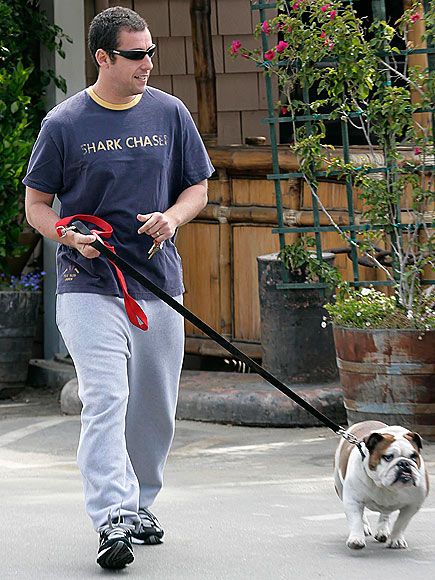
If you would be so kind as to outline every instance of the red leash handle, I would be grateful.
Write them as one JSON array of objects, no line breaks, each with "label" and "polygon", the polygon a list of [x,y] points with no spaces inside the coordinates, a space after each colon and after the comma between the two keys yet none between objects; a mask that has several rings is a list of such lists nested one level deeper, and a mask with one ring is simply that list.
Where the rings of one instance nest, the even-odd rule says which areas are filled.
[{"label": "red leash handle", "polygon": [[[145,331],[148,329],[148,321],[146,315],[133,297],[129,294],[124,276],[121,271],[112,260],[108,259],[115,269],[115,270],[122,289],[125,307],[129,319],[132,324],[138,328]],[[96,216],[84,214],[76,214],[76,215],[65,217],[56,222],[55,226],[57,234],[61,239],[65,235],[69,224],[74,220],[83,220],[96,226],[100,229],[92,229],[91,232],[103,238],[109,238],[113,232],[112,226],[104,220]],[[106,241],[103,240],[103,244],[114,253],[116,253],[115,248]]]}]

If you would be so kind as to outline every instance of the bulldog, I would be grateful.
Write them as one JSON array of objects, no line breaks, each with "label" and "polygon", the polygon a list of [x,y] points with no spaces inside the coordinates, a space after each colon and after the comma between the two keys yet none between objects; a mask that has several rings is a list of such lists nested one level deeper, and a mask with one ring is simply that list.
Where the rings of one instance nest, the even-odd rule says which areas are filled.
[{"label": "bulldog", "polygon": [[[380,542],[386,542],[389,548],[407,548],[404,532],[411,519],[420,508],[429,492],[428,476],[421,456],[422,442],[419,434],[399,426],[389,426],[379,421],[365,421],[352,426],[347,432],[353,434],[362,444],[363,457],[356,445],[349,443],[345,438],[340,441],[335,455],[334,470],[335,489],[343,504],[350,531],[346,544],[350,549],[361,549],[366,546],[365,537],[373,534],[364,511],[367,508],[380,514],[374,538]],[[391,514],[397,510],[400,510],[392,528],[390,522]]]}]

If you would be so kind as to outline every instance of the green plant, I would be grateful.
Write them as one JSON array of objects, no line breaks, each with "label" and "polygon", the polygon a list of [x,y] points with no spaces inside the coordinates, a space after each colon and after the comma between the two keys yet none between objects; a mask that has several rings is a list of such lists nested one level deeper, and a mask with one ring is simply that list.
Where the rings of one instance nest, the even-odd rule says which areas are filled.
[{"label": "green plant", "polygon": [[[379,20],[369,23],[359,18],[351,2],[316,0],[277,0],[278,15],[258,25],[256,34],[266,36],[279,35],[279,42],[264,53],[262,49],[248,50],[238,41],[233,41],[229,52],[234,56],[240,55],[262,65],[267,75],[276,75],[282,97],[275,107],[291,119],[294,141],[291,147],[298,158],[303,178],[331,224],[357,256],[382,271],[394,290],[393,300],[399,319],[404,312],[406,320],[417,325],[420,313],[425,311],[427,300],[421,281],[424,271],[434,266],[433,239],[430,206],[434,189],[433,158],[434,153],[432,123],[422,123],[418,113],[431,111],[435,100],[435,73],[426,66],[410,66],[409,53],[413,46],[409,36],[410,29],[423,16],[423,2],[414,0],[398,21],[392,24]],[[368,229],[351,234],[336,223],[318,195],[318,174],[321,170],[330,178],[344,179],[350,186],[359,188],[365,206],[361,221]],[[340,119],[343,125],[356,127],[366,139],[369,162],[363,164],[335,151],[326,141],[324,118],[320,115],[326,112],[329,119]],[[426,30],[422,38],[430,45],[435,32],[435,3],[431,2],[424,14]],[[347,295],[360,300],[361,292],[346,286]],[[299,116],[311,117],[310,123],[299,126],[294,119]],[[399,59],[398,41],[407,48],[403,63]],[[384,255],[380,256],[379,243],[386,245]],[[308,97],[311,93],[315,95],[310,103]],[[298,256],[299,246],[294,251]]]},{"label": "green plant", "polygon": [[319,260],[314,252],[315,242],[313,238],[306,236],[302,236],[293,243],[285,245],[279,252],[278,257],[292,274],[304,282],[319,282],[326,283],[331,290],[342,283],[342,278],[337,269],[324,259]]},{"label": "green plant", "polygon": [[[63,57],[62,40],[67,38],[58,27],[50,24],[44,14],[40,12],[38,6],[39,2],[31,0],[0,0],[0,179],[0,272],[8,273],[8,258],[20,255],[25,249],[18,241],[25,224],[24,215],[24,186],[20,183],[25,173],[32,146],[39,128],[40,121],[43,114],[43,96],[51,78],[61,89],[66,90],[65,80],[56,76],[53,71],[41,72],[39,68],[39,47],[42,42],[50,50],[55,50]],[[23,35],[23,30],[29,32]]]}]

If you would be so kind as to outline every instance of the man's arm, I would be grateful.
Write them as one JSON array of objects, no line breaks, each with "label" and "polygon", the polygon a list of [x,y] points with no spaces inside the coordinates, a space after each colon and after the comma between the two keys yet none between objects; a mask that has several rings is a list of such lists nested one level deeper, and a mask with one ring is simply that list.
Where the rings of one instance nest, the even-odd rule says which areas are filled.
[{"label": "man's arm", "polygon": [[156,242],[161,242],[172,237],[175,233],[176,229],[192,220],[207,205],[207,179],[185,189],[179,196],[175,204],[163,213],[158,212],[154,212],[147,214],[137,214],[137,220],[145,223],[138,229],[138,233],[144,233],[153,237]]},{"label": "man's arm", "polygon": [[89,245],[96,240],[96,235],[84,235],[69,230],[64,238],[59,238],[55,229],[55,225],[59,217],[52,208],[54,196],[26,186],[25,206],[27,222],[44,236],[52,240],[77,249],[82,255],[88,258],[95,258],[101,254]]}]

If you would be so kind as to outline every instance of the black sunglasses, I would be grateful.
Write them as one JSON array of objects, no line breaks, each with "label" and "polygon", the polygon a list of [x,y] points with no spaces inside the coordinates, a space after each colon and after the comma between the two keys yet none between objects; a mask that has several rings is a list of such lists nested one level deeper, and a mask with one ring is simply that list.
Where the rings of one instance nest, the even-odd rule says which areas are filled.
[{"label": "black sunglasses", "polygon": [[157,46],[153,43],[148,49],[144,50],[137,49],[133,50],[111,50],[110,53],[122,56],[130,60],[143,60],[147,55],[150,59],[154,57]]}]

